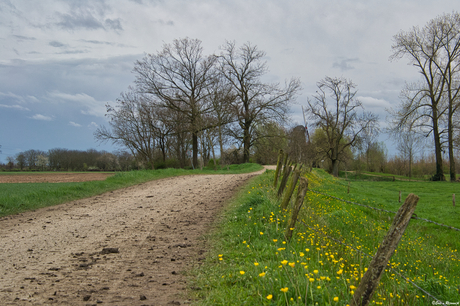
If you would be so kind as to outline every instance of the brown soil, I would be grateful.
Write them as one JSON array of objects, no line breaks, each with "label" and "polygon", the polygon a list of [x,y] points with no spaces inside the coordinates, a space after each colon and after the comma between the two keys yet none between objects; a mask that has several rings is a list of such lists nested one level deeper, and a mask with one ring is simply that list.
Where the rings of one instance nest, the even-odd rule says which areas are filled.
[{"label": "brown soil", "polygon": [[217,214],[233,194],[249,179],[262,172],[237,175],[216,175],[186,176],[153,181],[93,197],[0,219],[0,300],[2,305],[182,305],[192,303],[186,298],[187,280],[183,273],[204,259],[206,251],[206,241],[201,237],[210,227]]},{"label": "brown soil", "polygon": [[27,174],[5,175],[0,175],[0,183],[42,183],[46,182],[50,183],[69,182],[79,182],[99,180],[105,180],[109,176],[115,175],[112,173],[91,173],[63,173]]}]

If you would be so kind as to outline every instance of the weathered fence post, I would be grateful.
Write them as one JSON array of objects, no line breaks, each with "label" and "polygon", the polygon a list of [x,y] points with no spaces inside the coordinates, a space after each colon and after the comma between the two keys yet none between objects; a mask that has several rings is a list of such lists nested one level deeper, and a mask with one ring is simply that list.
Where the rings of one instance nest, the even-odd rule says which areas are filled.
[{"label": "weathered fence post", "polygon": [[288,165],[290,166],[285,166],[285,170],[283,174],[283,178],[281,180],[280,185],[278,191],[278,196],[279,198],[282,194],[286,185],[290,174],[292,170],[292,166]]},{"label": "weathered fence post", "polygon": [[275,173],[274,182],[274,188],[276,188],[278,180],[280,169],[281,171],[281,164],[283,157],[283,150],[281,149],[280,148],[278,158],[277,165]]},{"label": "weathered fence post", "polygon": [[352,306],[367,306],[372,296],[387,265],[389,260],[394,252],[415,210],[419,197],[413,194],[409,194],[404,203],[399,209],[388,232],[372,260],[359,285],[354,294],[352,299],[349,304]]},{"label": "weathered fence post", "polygon": [[294,170],[291,179],[288,190],[286,192],[283,198],[281,205],[281,211],[282,211],[287,208],[288,204],[290,201],[291,197],[296,185],[298,180],[300,176],[300,170]]},{"label": "weathered fence post", "polygon": [[307,178],[303,177],[301,177],[299,186],[295,202],[295,205],[291,215],[291,219],[285,231],[285,236],[287,241],[290,241],[295,224],[300,210],[304,201],[305,196],[308,189],[308,182]]}]

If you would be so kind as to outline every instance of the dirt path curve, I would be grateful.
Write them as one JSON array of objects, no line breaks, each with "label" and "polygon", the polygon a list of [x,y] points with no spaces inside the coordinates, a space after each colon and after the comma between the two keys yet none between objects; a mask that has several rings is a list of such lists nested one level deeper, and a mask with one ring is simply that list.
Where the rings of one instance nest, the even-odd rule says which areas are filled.
[{"label": "dirt path curve", "polygon": [[186,176],[153,181],[94,197],[0,219],[0,304],[5,305],[178,305],[190,304],[183,295],[186,286],[186,280],[182,272],[192,267],[205,253],[205,242],[199,238],[210,226],[216,215],[233,193],[250,178],[264,171],[249,174]]}]

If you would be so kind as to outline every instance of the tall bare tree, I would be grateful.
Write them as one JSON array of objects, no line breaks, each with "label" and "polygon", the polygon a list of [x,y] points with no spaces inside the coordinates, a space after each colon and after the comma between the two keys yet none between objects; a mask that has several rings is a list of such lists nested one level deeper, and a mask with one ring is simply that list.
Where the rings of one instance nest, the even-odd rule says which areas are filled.
[{"label": "tall bare tree", "polygon": [[441,135],[443,131],[439,129],[440,120],[446,115],[447,129],[447,135],[449,148],[450,176],[451,181],[455,181],[455,161],[453,151],[453,136],[454,130],[453,119],[454,115],[458,110],[460,89],[459,85],[460,63],[460,15],[455,12],[449,14],[443,14],[428,22],[423,28],[415,27],[406,32],[402,31],[394,36],[393,53],[391,59],[398,59],[405,56],[409,58],[411,64],[417,68],[422,75],[424,85],[419,87],[400,109],[396,114],[400,124],[404,125],[409,120],[422,120],[428,116],[431,120],[431,129],[434,139],[436,162],[436,172],[432,180],[445,180],[442,168],[442,158]]},{"label": "tall bare tree", "polygon": [[106,116],[108,116],[111,129],[109,129],[104,126],[100,127],[95,131],[94,135],[97,140],[103,142],[110,141],[115,144],[119,144],[129,149],[134,155],[139,157],[147,162],[154,169],[155,152],[157,148],[156,143],[161,134],[162,124],[158,119],[152,105],[153,101],[147,97],[132,90],[121,94],[116,106],[107,105],[107,112]]},{"label": "tall bare tree", "polygon": [[249,43],[244,44],[239,48],[236,47],[234,42],[228,42],[221,47],[222,52],[220,56],[220,71],[231,85],[235,93],[236,97],[232,105],[240,130],[234,130],[234,137],[240,141],[243,145],[243,162],[249,162],[250,153],[250,149],[253,143],[254,131],[254,126],[263,121],[275,121],[280,123],[285,120],[290,103],[295,99],[296,95],[300,89],[300,81],[293,78],[286,84],[284,88],[280,88],[279,84],[270,84],[264,83],[261,79],[263,75],[267,73],[267,66],[264,60],[265,53]]},{"label": "tall bare tree", "polygon": [[306,111],[306,115],[313,120],[316,127],[322,129],[326,135],[327,142],[327,146],[324,146],[324,153],[326,157],[331,163],[331,172],[334,176],[338,176],[339,168],[339,164],[343,155],[349,147],[354,146],[363,132],[377,126],[377,117],[369,112],[358,113],[358,109],[363,109],[361,102],[356,97],[357,92],[355,89],[356,85],[349,80],[342,78],[335,78],[327,77],[317,83],[318,91],[313,97],[313,100],[308,99],[308,105]]},{"label": "tall bare tree", "polygon": [[208,127],[200,126],[200,117],[210,111],[213,107],[207,101],[206,96],[208,93],[207,88],[212,85],[212,77],[214,65],[216,61],[216,57],[212,55],[208,57],[204,55],[200,40],[186,38],[174,40],[172,44],[165,44],[160,52],[146,55],[143,59],[136,62],[134,69],[136,76],[136,83],[140,92],[153,95],[158,101],[158,106],[164,108],[183,113],[190,129],[192,136],[193,164],[197,164],[198,158],[198,134],[201,129],[205,129]]}]

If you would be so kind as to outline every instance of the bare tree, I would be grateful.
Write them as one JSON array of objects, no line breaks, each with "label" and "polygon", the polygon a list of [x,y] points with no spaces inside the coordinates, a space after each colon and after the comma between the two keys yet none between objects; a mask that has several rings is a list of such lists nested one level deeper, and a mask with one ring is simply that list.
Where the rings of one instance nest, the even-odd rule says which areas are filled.
[{"label": "bare tree", "polygon": [[154,169],[155,152],[157,148],[156,143],[161,130],[162,122],[159,121],[152,105],[153,101],[147,97],[132,90],[122,94],[116,106],[113,107],[107,104],[107,114],[111,130],[104,126],[100,127],[95,131],[94,135],[97,140],[101,142],[110,141],[115,144],[119,144],[127,148],[135,155],[143,159]]},{"label": "bare tree", "polygon": [[409,177],[412,177],[412,165],[414,161],[415,154],[422,148],[424,142],[424,138],[422,135],[418,134],[409,127],[409,128],[399,132],[397,137],[394,138],[397,139],[397,148],[398,150],[404,158],[404,159],[408,161],[409,167],[408,171]]},{"label": "bare tree", "polygon": [[230,83],[229,84],[222,74],[216,74],[213,80],[212,86],[208,89],[209,93],[207,97],[212,105],[213,109],[211,114],[214,118],[215,126],[216,126],[219,145],[219,147],[221,154],[224,152],[224,140],[226,132],[225,129],[226,125],[235,121],[236,121],[236,115],[233,111],[232,106],[236,98],[235,94]]},{"label": "bare tree", "polygon": [[445,180],[442,168],[442,158],[441,135],[442,131],[439,127],[442,116],[446,116],[447,126],[447,134],[449,149],[450,173],[451,182],[455,180],[455,161],[453,151],[453,135],[454,131],[453,118],[459,107],[458,101],[460,90],[458,83],[460,68],[460,15],[456,13],[440,15],[429,22],[424,28],[415,27],[410,31],[406,32],[402,31],[394,36],[393,53],[391,59],[397,59],[407,56],[413,66],[417,67],[423,78],[424,85],[419,87],[400,109],[396,114],[400,124],[405,124],[408,120],[419,121],[427,117],[431,119],[431,129],[434,139],[436,162],[436,172],[432,180]]},{"label": "bare tree", "polygon": [[243,158],[244,162],[249,162],[250,150],[253,143],[254,131],[255,124],[265,121],[275,121],[280,123],[285,120],[290,103],[295,99],[296,95],[300,89],[300,81],[294,78],[289,81],[284,88],[280,88],[279,84],[269,84],[263,83],[261,79],[263,75],[267,73],[267,66],[264,60],[265,52],[258,50],[257,46],[253,46],[249,43],[244,44],[239,48],[236,47],[234,42],[228,42],[221,47],[222,51],[220,58],[220,68],[221,72],[231,85],[236,97],[232,105],[240,130],[234,130],[234,137],[243,143]]},{"label": "bare tree", "polygon": [[[136,82],[138,89],[143,93],[153,95],[158,101],[158,106],[164,108],[183,113],[190,129],[192,136],[193,164],[197,164],[199,123],[200,117],[210,111],[213,106],[207,103],[206,95],[208,94],[207,87],[211,86],[214,64],[216,60],[215,56],[204,56],[200,40],[185,38],[174,40],[172,44],[165,44],[162,51],[155,54],[148,54],[141,60],[136,62],[134,70],[136,74]],[[207,127],[200,126],[201,129],[206,129]]]},{"label": "bare tree", "polygon": [[12,156],[8,156],[7,159],[7,165],[10,170],[12,170],[13,169],[15,164],[14,161],[15,163],[15,158]]},{"label": "bare tree", "polygon": [[[315,126],[323,130],[326,135],[327,143],[324,153],[331,163],[331,172],[334,176],[338,176],[339,164],[344,153],[349,146],[354,146],[363,132],[377,126],[377,117],[369,112],[358,113],[358,109],[363,109],[361,102],[355,98],[357,93],[355,89],[356,85],[349,80],[342,78],[335,78],[327,77],[317,83],[318,91],[313,97],[313,100],[308,99],[308,106],[306,110],[306,115],[315,121]],[[330,103],[328,97],[332,100]]]}]

